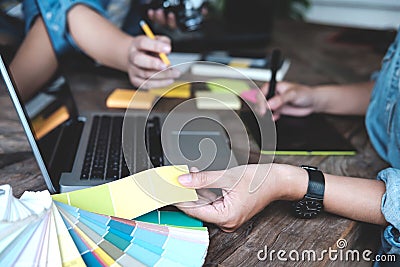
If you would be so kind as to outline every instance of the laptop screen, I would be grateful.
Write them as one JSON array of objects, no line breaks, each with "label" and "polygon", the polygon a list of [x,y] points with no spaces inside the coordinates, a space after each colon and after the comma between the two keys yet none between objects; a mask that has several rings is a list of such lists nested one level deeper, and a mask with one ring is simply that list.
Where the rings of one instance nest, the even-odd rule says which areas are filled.
[{"label": "laptop screen", "polygon": [[52,192],[58,191],[59,179],[62,171],[66,169],[72,164],[72,159],[69,160],[65,157],[72,157],[64,154],[64,159],[60,162],[60,148],[62,137],[64,139],[70,125],[77,125],[77,110],[71,93],[64,79],[60,78],[54,82],[44,90],[40,90],[27,100],[22,100],[23,92],[18,90],[10,72],[0,56],[0,68],[2,76],[0,88],[5,88],[8,92],[15,107],[35,156],[46,182],[48,189]]}]

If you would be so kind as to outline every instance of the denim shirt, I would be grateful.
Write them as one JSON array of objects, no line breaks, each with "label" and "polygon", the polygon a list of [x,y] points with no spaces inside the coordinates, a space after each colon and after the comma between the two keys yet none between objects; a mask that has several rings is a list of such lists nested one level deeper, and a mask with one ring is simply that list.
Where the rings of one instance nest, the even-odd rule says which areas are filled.
[{"label": "denim shirt", "polygon": [[400,255],[400,236],[399,232],[400,226],[400,28],[399,30],[396,39],[391,45],[383,59],[381,69],[377,78],[372,94],[366,117],[366,125],[370,139],[374,147],[380,156],[391,165],[391,167],[381,171],[376,178],[386,183],[386,192],[382,199],[381,210],[386,220],[390,225],[384,230],[382,238],[383,242],[383,252],[389,254],[396,254]]},{"label": "denim shirt", "polygon": [[[72,49],[80,50],[79,49],[68,31],[67,20],[67,13],[72,7],[78,4],[82,4],[87,6],[97,12],[102,16],[109,19],[107,11],[108,6],[112,0],[23,0],[23,11],[25,20],[26,32],[31,28],[34,21],[38,16],[41,16],[43,20],[50,38],[54,51],[58,57]],[[140,33],[139,24],[139,0],[132,0],[130,8],[125,22],[122,27],[127,32],[134,35]]]}]

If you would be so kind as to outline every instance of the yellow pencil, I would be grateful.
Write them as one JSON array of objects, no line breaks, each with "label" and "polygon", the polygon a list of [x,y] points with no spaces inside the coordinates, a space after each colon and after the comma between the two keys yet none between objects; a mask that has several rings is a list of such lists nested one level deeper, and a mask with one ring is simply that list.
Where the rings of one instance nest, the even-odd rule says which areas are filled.
[{"label": "yellow pencil", "polygon": [[[142,29],[148,38],[155,39],[155,37],[153,33],[148,25],[145,21],[141,20],[140,23],[140,25]],[[165,53],[159,53],[159,56],[164,63],[165,64],[168,66],[170,65],[170,62],[168,58]]]}]

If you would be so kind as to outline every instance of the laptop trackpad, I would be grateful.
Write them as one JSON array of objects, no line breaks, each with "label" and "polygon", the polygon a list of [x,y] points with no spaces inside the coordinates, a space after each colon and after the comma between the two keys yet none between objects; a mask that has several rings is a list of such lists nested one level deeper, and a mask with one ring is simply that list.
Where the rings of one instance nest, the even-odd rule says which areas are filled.
[{"label": "laptop trackpad", "polygon": [[[163,145],[166,161],[170,164],[185,164],[191,167],[196,167],[200,170],[219,170],[229,168],[237,165],[236,161],[229,146],[227,137],[222,127],[214,121],[204,118],[189,121],[180,131],[172,130],[168,135],[168,143]],[[201,127],[201,125],[205,126],[207,127]]]}]

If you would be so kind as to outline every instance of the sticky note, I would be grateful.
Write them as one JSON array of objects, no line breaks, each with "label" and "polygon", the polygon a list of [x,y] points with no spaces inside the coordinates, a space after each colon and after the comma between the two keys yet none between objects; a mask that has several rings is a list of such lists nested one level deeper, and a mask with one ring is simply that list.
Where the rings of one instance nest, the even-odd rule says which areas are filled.
[{"label": "sticky note", "polygon": [[66,107],[64,106],[63,106],[59,108],[49,116],[48,117],[38,116],[32,120],[32,124],[37,139],[41,138],[51,131],[64,122],[69,119],[69,113]]},{"label": "sticky note", "polygon": [[249,90],[250,88],[249,84],[245,81],[236,79],[212,79],[214,80],[210,80],[207,82],[207,86],[211,92],[232,92],[237,94],[238,96],[241,92]]},{"label": "sticky note", "polygon": [[257,95],[260,94],[260,90],[258,89],[250,89],[252,90],[248,90],[241,93],[240,96],[245,100],[246,100],[251,103],[257,103]]},{"label": "sticky note", "polygon": [[191,87],[190,83],[182,81],[177,81],[166,87],[154,88],[147,90],[142,90],[122,89],[118,88],[113,91],[108,97],[106,101],[106,106],[109,108],[117,108],[146,109],[150,109],[152,106],[154,101],[157,97],[172,98],[179,98],[186,99],[190,97],[191,93],[190,89]]},{"label": "sticky note", "polygon": [[246,68],[250,67],[250,66],[252,62],[252,60],[251,59],[247,59],[243,58],[244,59],[234,59],[230,61],[228,65],[232,67],[241,68]]},{"label": "sticky note", "polygon": [[147,170],[119,180],[101,185],[71,192],[55,195],[53,195],[53,199],[88,211],[128,219],[134,218],[166,205],[187,201],[194,201],[198,199],[195,190],[178,186],[176,181],[178,176],[189,172],[187,166],[182,165],[178,166],[166,166]]},{"label": "sticky note", "polygon": [[143,109],[149,109],[152,107],[155,97],[154,95],[146,91],[140,91],[128,89],[115,89],[109,96],[106,101],[106,106],[109,108],[122,108]]},{"label": "sticky note", "polygon": [[219,110],[239,110],[241,107],[241,102],[239,98],[233,93],[225,92],[216,92],[200,91],[195,92],[196,100],[196,107],[199,109],[214,110],[212,109]]},{"label": "sticky note", "polygon": [[156,96],[170,98],[179,98],[186,99],[190,97],[191,93],[190,88],[191,90],[191,85],[189,82],[181,81],[176,81],[170,85],[166,87],[165,87],[150,89],[149,90],[150,93]]}]

